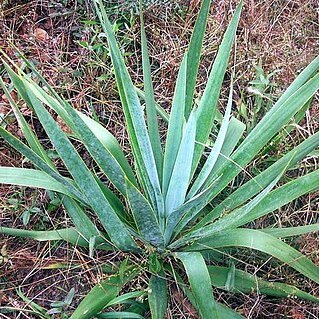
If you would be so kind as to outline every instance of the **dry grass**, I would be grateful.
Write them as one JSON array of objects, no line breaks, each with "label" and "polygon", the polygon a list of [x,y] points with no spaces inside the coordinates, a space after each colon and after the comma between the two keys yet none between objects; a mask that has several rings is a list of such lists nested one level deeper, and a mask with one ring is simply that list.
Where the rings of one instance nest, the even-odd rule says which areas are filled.
[{"label": "dry grass", "polygon": [[[129,152],[122,112],[113,77],[97,80],[101,74],[109,74],[111,70],[108,61],[102,61],[92,52],[80,46],[77,41],[89,41],[94,34],[93,30],[84,27],[80,20],[92,18],[92,11],[88,2],[69,1],[67,6],[61,1],[21,1],[4,1],[0,13],[0,46],[14,59],[18,61],[10,45],[11,41],[30,59],[34,61],[42,73],[57,90],[72,102],[73,106],[90,115],[96,115],[119,140],[123,147]],[[254,78],[253,64],[261,60],[265,70],[269,72],[276,70],[275,82],[279,85],[274,94],[278,95],[319,52],[319,5],[317,0],[247,0],[238,31],[235,56],[232,63],[236,65],[235,99],[238,105],[243,95],[251,109],[253,97],[247,92],[248,83]],[[30,309],[17,295],[16,290],[19,286],[24,294],[39,304],[49,308],[50,302],[63,299],[70,288],[75,287],[78,293],[74,305],[102,275],[101,264],[118,260],[123,257],[115,254],[96,253],[92,260],[83,249],[62,244],[39,243],[0,236],[0,248],[6,247],[8,261],[0,267],[0,305],[18,308],[17,318],[36,318],[26,311]],[[156,95],[162,106],[169,110],[179,63],[190,37],[200,1],[192,0],[177,8],[150,6],[145,14]],[[279,300],[254,294],[247,296],[233,295],[218,291],[217,299],[230,305],[249,318],[289,318],[298,319],[319,317],[319,306],[293,299]],[[198,97],[203,89],[221,37],[237,1],[216,0],[212,6],[207,32],[205,37],[201,68],[197,86]],[[4,186],[0,186],[0,224],[22,227],[20,215],[26,208],[36,204],[45,215],[48,199],[45,193]],[[301,225],[317,221],[319,210],[317,192],[303,198],[259,221],[258,226],[265,226],[271,223],[290,225]],[[291,272],[287,267],[279,267],[270,272],[269,261],[246,255],[242,256],[243,266],[266,277],[283,279],[292,283],[298,278],[300,287],[319,296],[318,287]],[[139,27],[136,21],[127,31],[119,33],[133,79],[138,83],[142,83],[142,71],[140,65]],[[317,95],[313,104],[301,126],[283,143],[279,152],[284,151],[318,130],[319,104]],[[177,288],[172,283],[170,308],[166,318],[196,318],[194,311]],[[295,242],[304,253],[319,264],[319,243],[315,234],[299,237]],[[8,166],[28,166],[20,156],[0,140],[0,164]],[[17,124],[13,119],[6,100],[0,93],[0,113],[4,114],[8,129],[19,134]],[[63,211],[59,209],[47,216],[46,227],[67,225],[70,221]],[[21,104],[22,108],[29,121],[39,133],[43,142],[48,143],[32,113]],[[307,158],[300,167],[300,173],[304,173],[318,166],[317,158]],[[41,225],[41,216],[33,216],[31,223],[37,226]],[[19,204],[16,208],[10,204],[10,198],[18,199]],[[64,263],[66,268],[50,269],[57,263]],[[122,13],[114,13],[113,18],[122,19]],[[14,318],[0,312],[0,318]],[[161,133],[166,134],[164,125]]]}]

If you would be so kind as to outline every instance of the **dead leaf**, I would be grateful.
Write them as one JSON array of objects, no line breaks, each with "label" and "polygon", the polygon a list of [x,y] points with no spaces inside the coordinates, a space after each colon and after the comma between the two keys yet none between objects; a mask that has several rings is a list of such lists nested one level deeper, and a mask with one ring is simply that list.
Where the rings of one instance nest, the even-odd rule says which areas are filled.
[{"label": "dead leaf", "polygon": [[34,30],[34,34],[35,38],[39,40],[40,41],[48,41],[49,37],[48,33],[43,29],[41,28],[35,28]]},{"label": "dead leaf", "polygon": [[67,134],[72,134],[72,130],[67,126],[60,116],[57,116],[56,121],[59,125],[63,132],[65,132]]},{"label": "dead leaf", "polygon": [[294,308],[293,310],[292,308],[291,314],[293,319],[304,319],[306,318],[303,313],[298,310]]}]

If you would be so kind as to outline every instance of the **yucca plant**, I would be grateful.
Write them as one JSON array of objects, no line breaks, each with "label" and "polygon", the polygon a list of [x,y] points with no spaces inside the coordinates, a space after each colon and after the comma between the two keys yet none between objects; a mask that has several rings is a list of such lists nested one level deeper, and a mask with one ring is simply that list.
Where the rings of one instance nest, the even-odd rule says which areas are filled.
[{"label": "yucca plant", "polygon": [[[302,195],[319,189],[319,169],[275,187],[283,175],[319,146],[319,133],[314,134],[283,156],[275,163],[233,191],[227,189],[227,196],[223,191],[244,169],[272,139],[277,137],[294,116],[311,98],[319,87],[319,58],[315,59],[296,79],[251,132],[244,138],[245,125],[231,115],[232,103],[232,84],[229,89],[228,103],[216,139],[210,136],[212,129],[216,129],[215,119],[219,97],[242,7],[240,2],[222,40],[205,89],[198,105],[194,103],[194,93],[202,43],[211,1],[203,0],[188,50],[185,54],[179,70],[172,107],[169,116],[157,105],[154,98],[144,25],[141,17],[144,93],[134,87],[125,65],[110,24],[100,0],[95,0],[96,11],[108,40],[109,51],[125,116],[126,125],[134,160],[134,170],[129,164],[117,141],[102,125],[76,110],[56,93],[26,59],[25,64],[37,75],[37,82],[20,70],[16,73],[4,60],[5,67],[14,88],[35,113],[69,173],[69,177],[62,176],[52,162],[27,123],[3,81],[1,83],[26,139],[26,145],[0,126],[0,135],[34,165],[35,169],[0,167],[0,183],[43,188],[57,193],[75,227],[42,232],[0,227],[1,233],[32,238],[38,240],[62,240],[89,248],[91,255],[97,249],[125,251],[126,255],[141,261],[140,268],[127,261],[111,276],[91,290],[71,315],[71,319],[100,318],[144,318],[148,313],[142,302],[134,303],[132,299],[145,295],[152,319],[164,318],[168,301],[168,281],[174,281],[184,292],[203,318],[241,318],[243,316],[214,300],[213,287],[235,292],[247,293],[254,291],[278,297],[296,296],[318,303],[318,298],[291,285],[266,281],[237,268],[230,247],[239,247],[264,253],[274,257],[319,284],[319,269],[313,262],[281,239],[319,230],[319,224],[282,228],[252,229],[245,225],[272,212]],[[81,141],[99,167],[98,174],[88,168],[66,134],[61,129],[52,116],[52,112],[57,113],[73,132],[71,137]],[[119,295],[125,284],[138,276],[145,275],[149,280],[147,290]],[[167,139],[163,150],[158,127],[157,111],[168,121]],[[121,312],[106,312],[107,308],[117,303],[126,303]],[[104,229],[98,229],[86,212],[94,212]],[[107,178],[115,188],[110,189],[100,178]],[[144,98],[146,118],[141,103]]]}]

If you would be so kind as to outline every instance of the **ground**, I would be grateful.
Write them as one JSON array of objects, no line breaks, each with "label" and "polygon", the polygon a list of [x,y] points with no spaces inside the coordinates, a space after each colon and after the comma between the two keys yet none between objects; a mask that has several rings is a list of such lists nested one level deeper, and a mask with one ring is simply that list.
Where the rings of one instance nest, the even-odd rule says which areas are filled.
[{"label": "ground", "polygon": [[[19,64],[12,43],[35,63],[41,72],[55,89],[70,101],[74,107],[100,120],[118,139],[129,155],[130,150],[127,141],[122,110],[119,102],[106,48],[99,36],[100,30],[97,24],[89,0],[76,1],[56,0],[5,1],[0,6],[0,48]],[[231,65],[235,66],[236,76],[234,98],[234,113],[251,128],[267,109],[269,99],[263,98],[258,113],[254,107],[257,99],[251,81],[256,79],[255,65],[260,63],[265,74],[274,73],[265,89],[265,95],[271,93],[271,99],[275,99],[307,64],[319,54],[319,5],[317,0],[246,0],[236,42],[236,53],[232,57]],[[38,243],[0,235],[0,318],[38,318],[28,312],[26,297],[49,310],[53,301],[62,301],[74,286],[77,295],[65,311],[72,309],[84,295],[103,275],[101,265],[107,261],[111,263],[123,256],[98,253],[92,259],[85,250],[64,244]],[[145,9],[146,30],[149,43],[156,97],[159,103],[169,111],[177,72],[182,55],[186,48],[199,6],[199,0],[180,2],[148,4]],[[30,217],[26,227],[46,230],[53,225],[65,225],[70,222],[62,209],[53,207],[47,194],[42,191],[0,185],[0,223],[4,226],[24,227],[22,219]],[[255,294],[247,296],[227,294],[219,290],[217,297],[249,318],[289,318],[298,319],[319,317],[319,306],[294,299],[280,300]],[[107,1],[108,10],[116,26],[117,34],[134,82],[138,85],[142,82],[138,18],[135,14],[134,1]],[[212,5],[202,56],[202,65],[196,90],[199,96],[204,86],[219,43],[237,1],[225,0],[215,0]],[[270,221],[278,224],[301,225],[318,221],[319,206],[318,192],[304,197],[270,216],[259,221],[260,225],[268,225]],[[318,130],[319,104],[317,95],[304,119],[288,137],[272,151],[272,156],[276,156]],[[286,267],[279,267],[272,273],[267,273],[269,260],[261,266],[253,255],[244,257],[252,273],[259,271],[265,276],[273,276],[291,283],[297,280],[300,287],[318,296],[319,290],[314,284],[294,274]],[[170,309],[166,318],[196,318],[194,310],[185,300],[184,296],[172,284]],[[307,235],[294,240],[299,249],[319,265],[319,242],[316,235]],[[6,98],[0,93],[0,115],[3,119],[1,124],[22,139],[22,134],[18,127]],[[31,166],[0,139],[0,166]],[[21,110],[40,137],[44,145],[51,146],[33,114],[14,94],[14,99],[20,103]],[[308,157],[300,167],[300,174],[311,170],[318,166],[318,158],[314,155]],[[255,162],[257,168],[264,163],[265,156]],[[15,312],[5,312],[4,307],[11,307]],[[225,105],[223,96],[220,106],[221,111]],[[165,125],[161,132],[165,136]]]}]

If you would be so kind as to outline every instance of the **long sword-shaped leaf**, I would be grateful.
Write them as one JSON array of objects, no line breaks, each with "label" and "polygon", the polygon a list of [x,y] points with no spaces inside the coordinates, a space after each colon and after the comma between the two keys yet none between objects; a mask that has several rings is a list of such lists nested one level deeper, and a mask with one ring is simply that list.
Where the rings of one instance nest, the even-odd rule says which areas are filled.
[{"label": "long sword-shaped leaf", "polygon": [[[311,136],[285,155],[275,163],[260,174],[250,180],[230,195],[221,203],[217,206],[209,213],[195,226],[195,230],[203,227],[207,223],[212,221],[225,212],[233,209],[244,203],[256,194],[257,194],[260,189],[264,187],[282,171],[285,166],[291,167],[295,165],[319,145],[319,132]],[[291,158],[292,153],[295,155]]]},{"label": "long sword-shaped leaf", "polygon": [[[109,150],[86,124],[82,119],[82,118],[69,104],[64,104],[64,109],[67,113],[66,118],[67,116],[72,123],[71,128],[75,131],[96,162],[105,174],[118,189],[125,195],[125,174],[120,164]],[[47,99],[45,94],[43,94],[44,91],[37,86],[22,79],[21,80],[29,90],[28,95],[34,109],[39,108],[42,103],[36,98],[38,98],[46,104],[52,106],[51,100]],[[132,173],[129,177],[133,179],[134,183],[134,176]],[[62,112],[62,116],[65,117]]]},{"label": "long sword-shaped leaf", "polygon": [[70,217],[71,218],[74,225],[78,232],[89,241],[90,239],[94,238],[95,241],[100,235],[100,233],[97,228],[86,214],[82,207],[79,206],[75,201],[70,198],[66,197],[63,197],[62,201],[64,206]]},{"label": "long sword-shaped leaf", "polygon": [[149,303],[152,316],[152,319],[164,319],[167,307],[167,299],[168,301],[167,292],[167,283],[164,272],[159,273],[161,274],[156,275],[152,275],[149,282],[149,286],[148,301]]},{"label": "long sword-shaped leaf", "polygon": [[158,247],[158,246],[163,247],[164,243],[164,239],[160,229],[156,215],[151,205],[133,184],[128,180],[126,182],[127,197],[138,231],[141,236],[146,242]]},{"label": "long sword-shaped leaf", "polygon": [[[33,65],[22,56],[27,64],[46,86],[47,89],[52,93],[54,97],[51,96],[36,83],[29,78],[27,82],[20,77],[5,63],[6,69],[15,87],[24,100],[32,107],[32,103],[37,102],[36,100],[30,98],[30,90],[32,90],[39,99],[46,104],[56,112],[72,130],[74,133],[78,133],[79,123],[82,120],[94,135],[93,138],[95,143],[95,147],[107,152],[107,158],[113,163],[112,167],[117,167],[119,164],[128,178],[135,184],[136,184],[135,178],[131,168],[128,163],[119,144],[113,135],[101,125],[87,116],[77,111],[74,118],[71,117],[67,111],[68,110],[72,109],[68,102],[59,97],[59,96],[44,78],[39,73]],[[106,175],[110,177],[115,176],[113,175],[109,176],[109,171],[106,169]],[[105,148],[101,147],[100,143],[102,143]],[[23,72],[19,68],[19,72]]]},{"label": "long sword-shaped leaf", "polygon": [[172,175],[170,181],[165,199],[165,207],[168,218],[172,212],[184,202],[187,190],[189,185],[191,169],[191,163],[193,155],[195,144],[196,125],[196,121],[197,115],[195,110],[191,114],[187,123],[185,126],[182,139],[180,143],[174,166],[172,171]]},{"label": "long sword-shaped leaf", "polygon": [[[155,105],[157,113],[161,118],[164,122],[168,123],[169,121],[169,115],[164,108],[162,108],[155,100]],[[145,101],[146,97],[144,92],[138,88],[136,86],[135,89],[138,95],[141,99]]]},{"label": "long sword-shaped leaf", "polygon": [[246,216],[236,222],[236,226],[244,225],[249,222],[256,219],[261,217],[289,203],[295,199],[305,194],[313,192],[319,190],[319,170],[300,177],[276,189],[271,192],[251,210],[250,216]]},{"label": "long sword-shaped leaf", "polygon": [[68,191],[72,194],[74,198],[76,198],[80,201],[87,204],[88,202],[86,196],[82,194],[76,186],[66,178],[62,176],[58,173],[33,151],[18,139],[12,135],[10,133],[0,126],[0,136],[4,138],[9,144],[27,158],[35,165],[53,178],[64,186],[65,186]]},{"label": "long sword-shaped leaf", "polygon": [[180,252],[175,255],[182,261],[187,274],[188,279],[199,310],[203,319],[216,319],[220,318],[217,311],[216,303],[214,299],[209,274],[204,260],[201,254],[197,252]]},{"label": "long sword-shaped leaf", "polygon": [[204,149],[204,144],[206,143],[212,128],[214,120],[220,92],[227,66],[232,46],[236,33],[236,31],[242,7],[242,2],[240,2],[226,31],[216,57],[205,89],[198,108],[199,113],[197,122],[201,124],[197,126],[196,140],[199,144],[196,144],[193,162],[192,171],[194,174]]},{"label": "long sword-shaped leaf", "polygon": [[229,124],[222,148],[219,155],[217,160],[214,166],[205,183],[203,184],[202,189],[207,189],[212,182],[217,176],[219,170],[226,162],[230,160],[230,157],[242,136],[246,128],[245,124],[240,121],[234,117],[232,117]]},{"label": "long sword-shaped leaf", "polygon": [[[92,238],[97,238],[100,234],[96,227],[87,216],[84,211],[73,199],[68,197],[68,196],[73,197],[75,196],[67,190],[62,184],[58,182],[49,175],[41,171],[37,170],[12,169],[6,168],[5,172],[1,167],[0,170],[5,174],[1,174],[1,182],[5,183],[16,184],[21,183],[22,181],[32,187],[41,187],[53,191],[59,192],[67,196],[63,196],[61,199],[77,230],[81,230],[81,234],[88,241]],[[6,95],[9,100],[24,136],[33,151],[37,154],[51,167],[55,170],[56,169],[36,136],[33,132],[23,116],[18,107],[12,98],[1,78],[0,79],[0,83],[4,90]],[[17,76],[7,67],[11,73],[11,75],[16,81],[14,83],[20,87],[20,95],[25,95],[26,101],[31,102],[24,89],[25,89],[24,85],[19,81],[19,77]],[[8,179],[9,172],[11,178]],[[5,176],[7,180],[3,180]],[[70,185],[72,182],[70,179]]]},{"label": "long sword-shaped leaf", "polygon": [[143,177],[142,181],[146,191],[148,194],[156,211],[161,218],[160,222],[163,223],[164,205],[163,197],[162,197],[156,165],[144,118],[142,108],[131,79],[127,70],[119,49],[109,21],[104,8],[100,0],[95,0],[96,10],[108,40],[112,62],[113,64],[118,87],[126,119],[128,131],[134,156],[137,163],[137,168],[139,171],[139,176]]},{"label": "long sword-shaped leaf", "polygon": [[253,200],[246,205],[231,212],[230,214],[226,215],[215,222],[206,226],[190,232],[173,245],[185,244],[189,240],[209,236],[227,228],[235,228],[247,224],[247,223],[263,216],[281,207],[295,199],[305,194],[319,189],[319,170],[318,170],[285,184],[268,194],[267,189],[271,188],[271,184]]},{"label": "long sword-shaped leaf", "polygon": [[164,160],[163,173],[163,181],[162,188],[164,197],[166,195],[169,184],[177,155],[179,146],[182,138],[183,130],[184,119],[185,99],[186,94],[185,90],[186,84],[186,80],[187,54],[185,54],[178,74],[170,117],[165,148]]},{"label": "long sword-shaped leaf", "polygon": [[[79,232],[74,228],[68,228],[49,231],[32,231],[21,229],[14,228],[0,227],[0,234],[4,234],[13,236],[33,239],[39,241],[56,241],[63,240],[72,244],[87,247],[89,246],[89,242],[81,236]],[[96,239],[96,245],[99,249],[114,250],[114,247],[110,245],[101,237]]]},{"label": "long sword-shaped leaf", "polygon": [[201,52],[203,40],[207,24],[207,22],[211,1],[212,0],[203,0],[194,28],[189,46],[188,53],[189,58],[187,61],[187,74],[186,85],[185,114],[186,120],[189,117],[191,110],[193,102],[193,98],[195,89],[196,81],[200,59]]},{"label": "long sword-shaped leaf", "polygon": [[86,195],[91,207],[98,216],[111,239],[118,248],[127,250],[136,249],[136,245],[129,233],[125,225],[120,220],[109,202],[103,193],[97,182],[71,143],[47,110],[43,107],[41,103],[33,103],[34,109],[40,121],[49,137],[67,168],[82,192]]},{"label": "long sword-shaped leaf", "polygon": [[157,114],[155,104],[155,100],[152,82],[151,75],[150,60],[147,45],[145,30],[144,20],[141,7],[140,9],[141,33],[142,53],[143,73],[145,96],[146,109],[147,121],[147,125],[151,144],[155,160],[160,182],[161,182],[162,178],[163,162],[163,156],[160,137],[159,133],[158,124]]},{"label": "long sword-shaped leaf", "polygon": [[20,111],[18,106],[12,98],[9,91],[3,81],[1,77],[0,78],[0,84],[5,93],[6,96],[9,101],[21,129],[22,129],[24,136],[32,150],[41,157],[50,165],[51,161],[42,146],[39,142],[32,130],[31,130],[24,117]]},{"label": "long sword-shaped leaf", "polygon": [[319,88],[319,73],[311,79],[298,90],[280,106],[280,108],[277,107],[275,113],[271,113],[270,116],[267,116],[256,126],[260,125],[261,130],[256,131],[253,135],[250,134],[249,142],[247,142],[248,136],[245,140],[239,147],[229,161],[227,161],[219,171],[214,183],[207,189],[201,193],[194,199],[185,204],[185,207],[181,207],[181,210],[186,211],[191,211],[190,214],[197,218],[198,212],[214,199],[243,168],[249,161],[255,157],[258,152],[280,129],[304,104]]},{"label": "long sword-shaped leaf", "polygon": [[260,229],[260,231],[264,232],[273,236],[277,238],[281,238],[297,236],[309,233],[310,232],[318,232],[319,230],[319,224],[317,223],[318,224],[314,224],[302,226],[291,227],[277,228],[278,227]]},{"label": "long sword-shaped leaf", "polygon": [[46,173],[42,171],[33,169],[18,168],[10,167],[0,167],[0,183],[7,184],[29,187],[40,188],[58,192],[65,195],[76,198],[73,193],[68,190],[68,188]]},{"label": "long sword-shaped leaf", "polygon": [[97,315],[97,318],[100,319],[126,319],[124,318],[131,319],[144,319],[146,318],[138,314],[131,312],[125,312],[119,311],[117,312],[109,312],[102,314]]},{"label": "long sword-shaped leaf", "polygon": [[[240,270],[235,270],[234,279],[234,285],[232,291],[236,292],[240,292],[248,294],[253,292],[282,298],[294,296],[311,301],[315,302],[319,302],[319,299],[312,295],[299,289],[294,286],[282,283],[276,282],[270,282],[263,280],[244,271]],[[227,267],[213,266],[207,266],[210,276],[212,284],[214,287],[222,289],[227,290],[227,281],[230,270],[231,269]]]},{"label": "long sword-shaped leaf", "polygon": [[70,319],[90,319],[92,318],[107,306],[107,304],[117,297],[117,296],[123,287],[125,283],[135,275],[137,271],[131,270],[131,275],[125,275],[124,278],[119,274],[114,275],[103,281],[99,283],[94,287],[91,290],[84,298],[76,309],[70,317]]},{"label": "long sword-shaped leaf", "polygon": [[[173,242],[172,246],[176,246],[183,245],[188,242],[195,239],[206,237],[210,236],[225,229],[234,228],[236,224],[247,216],[251,216],[251,211],[268,195],[271,190],[278,182],[282,175],[284,171],[282,171],[280,175],[279,175],[260,193],[257,196],[244,206],[237,209],[233,211],[229,214],[221,218],[214,223],[201,228],[195,231],[190,232],[174,243]],[[187,224],[191,218],[186,213],[185,216],[177,226],[175,230],[178,235],[181,231]]]},{"label": "long sword-shaped leaf", "polygon": [[233,85],[231,85],[228,101],[223,120],[220,129],[213,147],[210,152],[208,157],[195,180],[186,198],[191,198],[196,195],[208,178],[212,171],[220,153],[225,140],[226,135],[229,124],[231,112],[232,107]]},{"label": "long sword-shaped leaf", "polygon": [[278,239],[270,235],[257,230],[245,229],[230,229],[232,230],[223,231],[216,235],[209,238],[204,238],[194,242],[194,244],[186,247],[187,251],[194,251],[212,249],[224,247],[244,247],[260,251],[270,255],[280,260],[315,282],[319,284],[319,268],[311,260],[290,246]]}]

